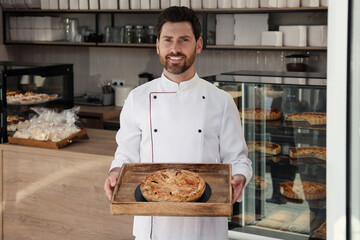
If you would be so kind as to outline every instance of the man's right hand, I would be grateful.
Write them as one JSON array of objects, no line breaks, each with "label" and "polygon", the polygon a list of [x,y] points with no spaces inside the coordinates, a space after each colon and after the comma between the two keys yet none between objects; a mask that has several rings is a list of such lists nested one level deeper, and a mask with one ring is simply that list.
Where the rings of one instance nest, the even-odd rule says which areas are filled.
[{"label": "man's right hand", "polygon": [[112,197],[115,186],[120,173],[121,168],[114,168],[109,172],[108,176],[105,181],[104,186],[105,193],[109,200],[110,201]]}]

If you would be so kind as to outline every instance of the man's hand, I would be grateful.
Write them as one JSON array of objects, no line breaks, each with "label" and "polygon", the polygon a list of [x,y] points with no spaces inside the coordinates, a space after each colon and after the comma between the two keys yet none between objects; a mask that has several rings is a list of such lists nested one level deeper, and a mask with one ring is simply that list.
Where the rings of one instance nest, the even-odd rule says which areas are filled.
[{"label": "man's hand", "polygon": [[108,176],[105,181],[104,186],[105,193],[109,200],[111,200],[116,183],[120,173],[121,168],[114,168],[109,172]]},{"label": "man's hand", "polygon": [[244,175],[240,174],[237,174],[233,176],[231,181],[232,187],[233,198],[232,200],[233,204],[235,203],[240,196],[242,192],[246,182],[246,179]]}]

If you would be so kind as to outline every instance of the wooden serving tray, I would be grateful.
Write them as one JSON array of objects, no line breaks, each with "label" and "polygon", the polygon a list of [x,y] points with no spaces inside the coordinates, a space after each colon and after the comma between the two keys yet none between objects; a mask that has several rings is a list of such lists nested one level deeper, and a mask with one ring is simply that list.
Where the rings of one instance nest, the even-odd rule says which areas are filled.
[{"label": "wooden serving tray", "polygon": [[[110,210],[112,214],[117,215],[155,216],[217,216],[215,217],[223,216],[228,217],[233,215],[232,200],[231,171],[231,164],[187,164],[157,163],[153,164],[149,163],[125,163],[122,168],[112,198],[110,205]],[[189,170],[197,172],[210,186],[212,193],[210,199],[206,202],[137,202],[134,194],[135,190],[145,176],[155,171],[165,169],[178,169],[176,168]]]},{"label": "wooden serving tray", "polygon": [[81,130],[73,134],[68,137],[57,142],[47,141],[36,140],[32,139],[18,138],[8,136],[8,142],[12,144],[15,144],[29,146],[47,148],[55,149],[59,149],[64,147],[68,145],[87,134],[87,132],[86,128],[82,128]]}]

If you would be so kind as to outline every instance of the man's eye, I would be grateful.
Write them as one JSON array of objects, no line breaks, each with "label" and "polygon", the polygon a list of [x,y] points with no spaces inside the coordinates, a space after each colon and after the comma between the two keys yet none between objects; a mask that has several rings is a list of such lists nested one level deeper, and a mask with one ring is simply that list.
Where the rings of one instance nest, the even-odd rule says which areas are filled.
[{"label": "man's eye", "polygon": [[170,42],[172,40],[170,39],[164,39],[164,42]]}]

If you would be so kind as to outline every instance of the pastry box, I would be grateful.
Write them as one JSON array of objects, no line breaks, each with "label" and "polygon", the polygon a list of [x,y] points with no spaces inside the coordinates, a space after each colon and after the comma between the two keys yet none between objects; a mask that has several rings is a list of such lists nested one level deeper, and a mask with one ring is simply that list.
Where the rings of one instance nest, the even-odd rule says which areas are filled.
[{"label": "pastry box", "polygon": [[29,146],[46,148],[55,149],[59,149],[64,147],[70,144],[78,139],[83,137],[88,134],[86,128],[82,128],[81,130],[73,134],[68,137],[61,140],[57,142],[49,141],[44,141],[31,139],[19,138],[12,137],[8,136],[8,142],[12,144],[15,144]]},{"label": "pastry box", "polygon": [[[232,216],[233,212],[232,201],[231,172],[231,164],[192,164],[170,163],[125,163],[122,168],[110,203],[110,212],[115,215],[157,216],[212,216],[216,217],[223,216],[227,217]],[[144,199],[141,200],[135,195],[139,193],[139,186],[144,178],[151,173],[163,169],[183,169],[197,172],[205,181],[209,188],[204,191],[208,195],[206,199],[193,202],[149,202]]]}]

